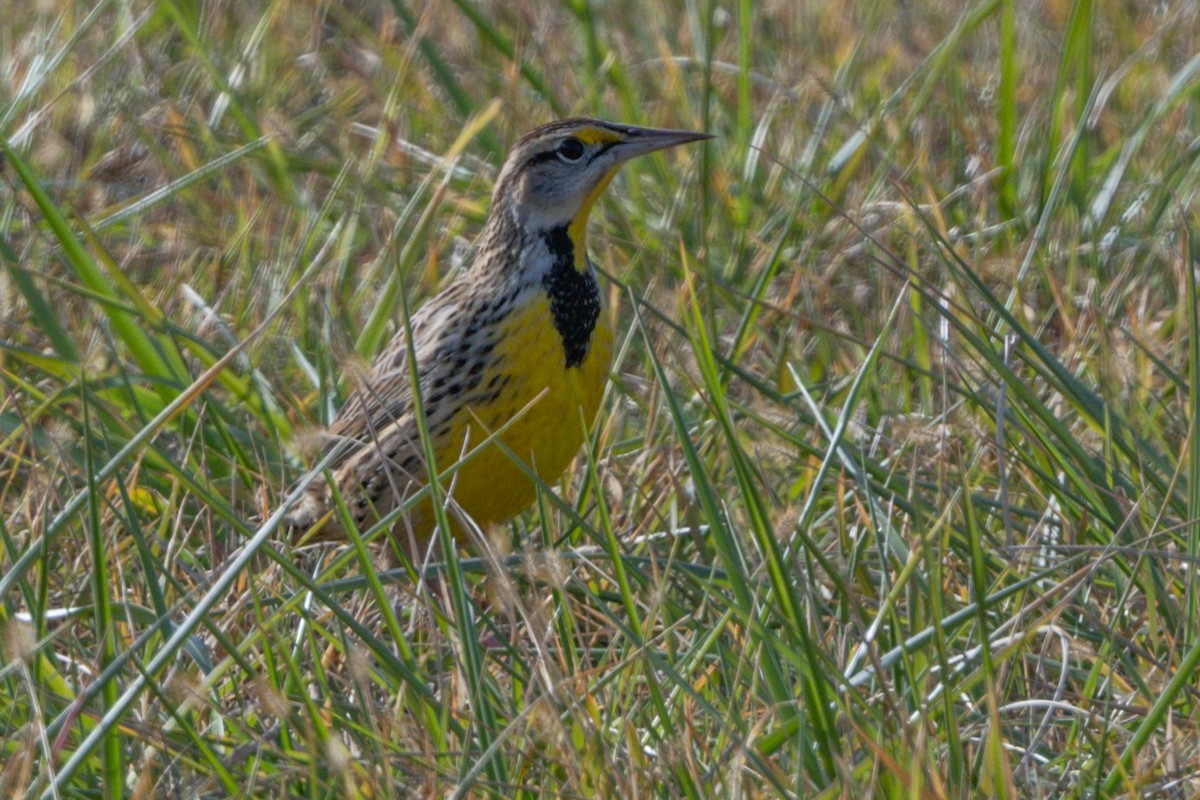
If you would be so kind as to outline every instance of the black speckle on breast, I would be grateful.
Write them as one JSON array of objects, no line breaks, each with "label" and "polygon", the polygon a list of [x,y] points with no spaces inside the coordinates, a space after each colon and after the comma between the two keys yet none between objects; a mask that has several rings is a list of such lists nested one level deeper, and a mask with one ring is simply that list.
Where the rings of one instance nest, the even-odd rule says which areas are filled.
[{"label": "black speckle on breast", "polygon": [[599,286],[591,269],[581,272],[575,268],[574,246],[564,225],[542,233],[543,240],[553,257],[553,266],[543,279],[542,284],[550,299],[550,307],[555,326],[562,340],[567,368],[578,367],[586,357],[593,332],[601,310]]}]

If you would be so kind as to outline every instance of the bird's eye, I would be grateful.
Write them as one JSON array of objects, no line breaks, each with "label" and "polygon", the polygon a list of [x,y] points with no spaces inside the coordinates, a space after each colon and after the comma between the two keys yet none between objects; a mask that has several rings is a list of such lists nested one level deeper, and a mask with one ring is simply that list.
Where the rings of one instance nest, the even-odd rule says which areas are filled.
[{"label": "bird's eye", "polygon": [[562,160],[569,162],[574,162],[579,160],[584,154],[585,148],[582,142],[575,138],[567,138],[557,147],[557,153]]}]

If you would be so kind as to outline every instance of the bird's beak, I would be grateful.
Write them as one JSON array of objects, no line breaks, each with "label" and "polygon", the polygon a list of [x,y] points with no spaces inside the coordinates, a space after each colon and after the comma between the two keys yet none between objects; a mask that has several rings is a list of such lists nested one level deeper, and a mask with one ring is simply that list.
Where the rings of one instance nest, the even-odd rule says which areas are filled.
[{"label": "bird's beak", "polygon": [[625,138],[611,148],[622,162],[642,155],[692,142],[714,138],[712,134],[682,130],[633,127],[625,127]]}]

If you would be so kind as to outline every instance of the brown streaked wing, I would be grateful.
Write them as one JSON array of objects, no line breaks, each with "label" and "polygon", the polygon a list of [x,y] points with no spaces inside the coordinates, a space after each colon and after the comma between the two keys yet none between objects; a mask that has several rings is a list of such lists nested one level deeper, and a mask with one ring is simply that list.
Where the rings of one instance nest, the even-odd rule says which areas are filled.
[{"label": "brown streaked wing", "polygon": [[[404,330],[401,329],[373,362],[370,374],[365,384],[354,389],[326,433],[329,439],[324,448],[326,454],[347,438],[366,443],[378,438],[386,428],[398,423],[409,424],[412,411],[412,392],[408,364],[408,349]],[[424,305],[412,317],[412,330],[422,385],[428,384],[429,374],[437,369],[435,354],[446,346],[448,340],[461,338],[461,319],[469,292],[469,284],[460,279],[449,286]],[[354,452],[352,447],[339,461]]]}]

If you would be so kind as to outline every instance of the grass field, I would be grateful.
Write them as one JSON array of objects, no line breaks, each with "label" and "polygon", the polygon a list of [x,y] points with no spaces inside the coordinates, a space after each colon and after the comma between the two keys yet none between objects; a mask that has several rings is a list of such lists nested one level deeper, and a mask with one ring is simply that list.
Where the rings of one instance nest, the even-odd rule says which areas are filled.
[{"label": "grass field", "polygon": [[[1195,0],[854,3],[408,0],[345,3],[46,0],[5,5],[0,44],[0,795],[35,797],[190,797],[1187,798],[1200,794],[1200,308],[1200,7]],[[611,384],[591,441],[560,483],[488,542],[437,567],[437,582],[379,570],[370,531],[352,545],[291,543],[277,513],[289,487],[314,462],[308,445],[403,319],[468,261],[506,145],[531,125],[571,114],[714,132],[717,140],[628,164],[593,214],[589,243],[620,331]]]}]

